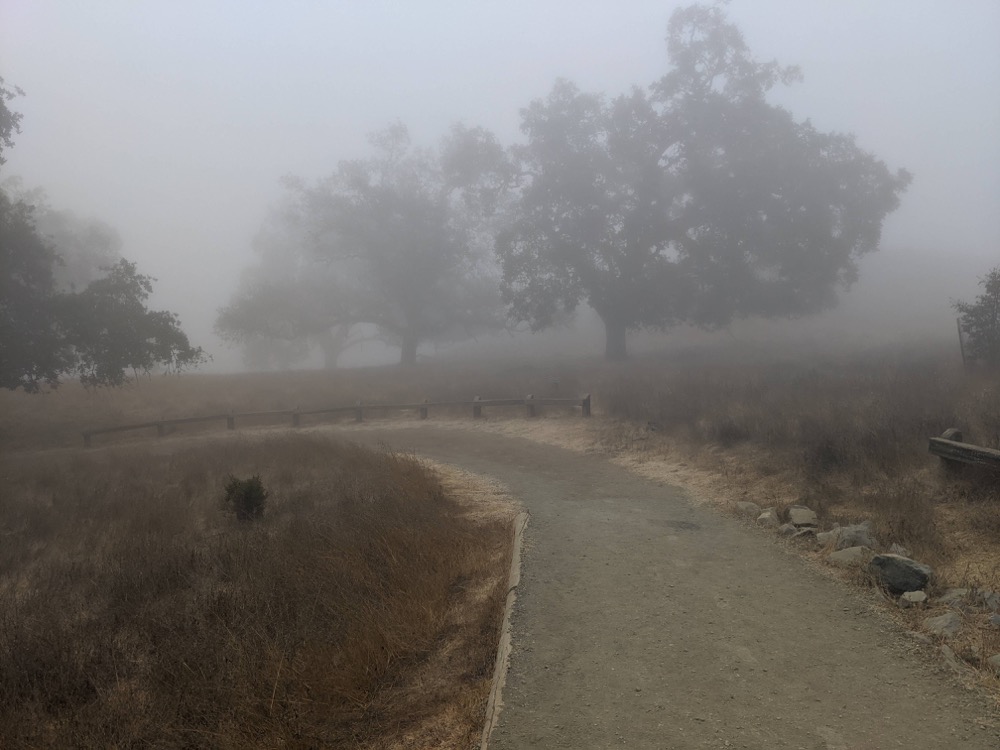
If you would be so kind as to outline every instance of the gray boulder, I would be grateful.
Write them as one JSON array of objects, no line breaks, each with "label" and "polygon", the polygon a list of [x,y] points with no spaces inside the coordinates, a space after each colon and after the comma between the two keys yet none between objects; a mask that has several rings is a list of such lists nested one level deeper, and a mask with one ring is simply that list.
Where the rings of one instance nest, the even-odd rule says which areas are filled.
[{"label": "gray boulder", "polygon": [[993,668],[1000,671],[1000,653],[991,656],[987,659],[987,663]]},{"label": "gray boulder", "polygon": [[988,590],[982,590],[977,593],[983,607],[988,610],[995,613],[1000,612],[1000,593]]},{"label": "gray boulder", "polygon": [[769,528],[777,528],[780,524],[780,522],[776,510],[773,508],[768,508],[762,511],[757,519],[757,523],[762,526]]},{"label": "gray boulder", "polygon": [[800,505],[794,505],[787,508],[788,522],[797,527],[818,527],[818,518],[816,513],[808,507]]},{"label": "gray boulder", "polygon": [[840,529],[836,527],[828,531],[818,533],[816,537],[818,543],[825,546],[830,545],[835,543],[839,537]]},{"label": "gray boulder", "polygon": [[956,635],[961,627],[961,618],[956,612],[948,612],[948,613],[935,617],[928,618],[924,620],[924,625],[927,630],[933,634],[945,637],[950,637]]},{"label": "gray boulder", "polygon": [[836,541],[836,547],[838,550],[860,546],[872,548],[876,548],[877,544],[871,530],[871,524],[868,520],[859,524],[842,527],[838,530],[838,535]]},{"label": "gray boulder", "polygon": [[835,551],[827,556],[827,560],[832,564],[839,567],[852,567],[862,565],[872,557],[873,552],[869,547],[863,546],[855,546]]},{"label": "gray boulder", "polygon": [[948,588],[936,601],[937,604],[945,605],[962,611],[974,608],[969,599],[969,588]]},{"label": "gray boulder", "polygon": [[891,593],[897,596],[906,592],[924,589],[933,573],[932,569],[928,566],[903,556],[892,554],[883,554],[874,556],[868,566],[878,582]]},{"label": "gray boulder", "polygon": [[782,524],[778,529],[778,533],[782,536],[789,537],[795,534],[798,530],[794,525],[790,523]]}]

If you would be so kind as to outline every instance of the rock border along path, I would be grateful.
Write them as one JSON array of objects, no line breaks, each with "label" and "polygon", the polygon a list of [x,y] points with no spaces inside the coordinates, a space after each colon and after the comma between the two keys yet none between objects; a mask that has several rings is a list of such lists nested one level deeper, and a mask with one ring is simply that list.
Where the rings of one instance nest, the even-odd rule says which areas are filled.
[{"label": "rock border along path", "polygon": [[782,549],[730,520],[688,501],[682,489],[647,480],[604,459],[522,439],[429,427],[410,429],[334,430],[346,439],[413,452],[502,480],[532,515],[525,534],[521,578],[512,622],[513,642],[500,717],[489,745],[496,750],[527,750],[531,748],[816,748],[824,750],[982,748],[1000,747],[995,714],[980,694],[962,689],[942,667],[918,655],[896,625],[870,605],[871,599],[811,570]]}]

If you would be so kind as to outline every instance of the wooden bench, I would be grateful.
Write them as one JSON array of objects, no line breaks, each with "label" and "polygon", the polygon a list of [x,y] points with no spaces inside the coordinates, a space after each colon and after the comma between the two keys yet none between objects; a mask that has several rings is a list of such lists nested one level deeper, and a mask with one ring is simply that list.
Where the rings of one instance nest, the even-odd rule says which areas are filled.
[{"label": "wooden bench", "polygon": [[1000,470],[1000,451],[963,442],[963,433],[957,429],[951,427],[939,437],[933,437],[929,439],[929,452],[940,457],[947,464],[953,466],[957,463],[970,464],[984,466]]}]

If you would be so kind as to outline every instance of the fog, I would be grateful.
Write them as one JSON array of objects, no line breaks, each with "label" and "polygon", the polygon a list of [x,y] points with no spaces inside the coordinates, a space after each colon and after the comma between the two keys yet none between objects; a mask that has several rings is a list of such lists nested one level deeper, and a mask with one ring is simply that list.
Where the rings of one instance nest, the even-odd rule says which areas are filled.
[{"label": "fog", "polygon": [[[406,123],[416,144],[435,145],[455,120],[491,129],[505,145],[521,139],[519,109],[547,93],[560,75],[584,89],[616,94],[657,79],[666,71],[665,27],[675,4],[643,1],[367,2],[71,2],[7,0],[0,7],[0,76],[26,93],[10,105],[24,117],[2,173],[46,190],[52,205],[102,219],[120,230],[125,255],[158,280],[152,305],[177,311],[191,340],[213,354],[212,370],[238,369],[241,357],[212,334],[216,314],[235,291],[241,271],[255,260],[250,243],[281,192],[280,178],[290,173],[311,180],[330,173],[340,160],[365,155],[368,134],[397,119]],[[801,66],[804,81],[775,91],[772,99],[824,131],[847,131],[894,169],[905,166],[915,179],[885,223],[880,251],[862,262],[860,280],[833,312],[814,321],[737,323],[728,334],[739,338],[836,336],[864,344],[955,335],[950,299],[974,297],[978,277],[1000,261],[1000,4],[992,0],[943,3],[936,0],[732,1],[727,10],[757,57]],[[582,317],[573,328],[547,333],[547,337],[600,346]],[[351,362],[392,360],[385,349],[370,345],[351,356]]]}]

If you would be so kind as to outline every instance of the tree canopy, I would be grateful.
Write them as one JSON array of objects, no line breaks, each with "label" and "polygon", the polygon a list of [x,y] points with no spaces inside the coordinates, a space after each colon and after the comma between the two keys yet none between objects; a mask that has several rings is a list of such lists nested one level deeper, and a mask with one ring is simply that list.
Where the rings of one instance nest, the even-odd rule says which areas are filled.
[{"label": "tree canopy", "polygon": [[287,180],[291,208],[282,215],[292,244],[300,247],[287,255],[293,267],[298,263],[307,273],[285,272],[280,281],[250,281],[227,308],[220,311],[219,328],[235,336],[254,331],[280,337],[282,325],[287,338],[360,325],[374,326],[386,342],[400,346],[402,364],[414,364],[421,342],[458,339],[503,326],[496,281],[491,273],[488,242],[483,233],[484,222],[495,213],[503,191],[500,184],[504,153],[491,135],[482,130],[457,127],[439,150],[414,149],[405,126],[398,123],[369,137],[376,153],[372,158],[340,162],[334,174],[310,186],[298,179]]},{"label": "tree canopy", "polygon": [[[114,230],[101,222],[81,220],[68,212],[56,212],[44,204],[40,210],[28,203],[26,194],[15,198],[0,188],[0,387],[36,392],[45,386],[55,387],[63,375],[73,374],[87,386],[119,386],[140,373],[149,373],[155,366],[179,371],[204,361],[203,351],[190,345],[174,313],[148,310],[145,303],[152,289],[152,279],[137,272],[136,265],[123,259],[104,269],[94,267],[102,261],[115,259],[120,245]],[[10,112],[5,103],[14,96],[0,78],[0,154],[12,144],[12,134],[19,131],[20,114]],[[38,213],[47,219],[48,236],[42,233],[38,226]],[[72,264],[62,260],[64,251]],[[68,266],[73,274],[63,273]]]},{"label": "tree canopy", "polygon": [[256,369],[286,367],[304,361],[316,347],[322,350],[327,367],[336,367],[337,357],[351,345],[350,326],[339,288],[341,281],[334,268],[315,253],[301,223],[288,213],[290,206],[275,209],[259,231],[253,244],[258,261],[243,273],[239,286],[227,305],[219,310],[215,330],[224,340],[242,347],[245,364]]},{"label": "tree canopy", "polygon": [[958,313],[961,330],[967,335],[966,351],[969,357],[975,361],[991,367],[1000,367],[1000,266],[996,266],[980,279],[980,285],[984,291],[973,303],[959,301],[952,304]]},{"label": "tree canopy", "polygon": [[821,132],[766,100],[773,86],[795,80],[798,70],[754,59],[738,28],[729,22],[721,8],[694,5],[673,12],[666,40],[671,69],[652,86],[612,98],[582,92],[569,81],[558,81],[549,96],[522,109],[522,129],[528,141],[513,152],[523,179],[511,220],[495,244],[503,268],[503,294],[514,317],[540,330],[561,310],[571,310],[585,300],[606,323],[608,358],[626,356],[626,331],[647,327],[665,328],[681,320],[708,327],[721,326],[740,316],[793,316],[820,311],[836,303],[836,290],[856,279],[858,258],[878,248],[883,220],[896,206],[911,177],[904,169],[894,173],[848,135]]},{"label": "tree canopy", "polygon": [[8,86],[0,76],[0,167],[5,163],[3,152],[13,145],[13,136],[20,132],[20,123],[22,115],[11,110],[7,103],[24,92],[19,88]]}]

